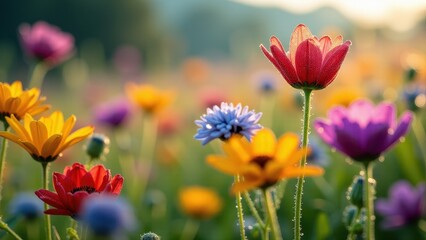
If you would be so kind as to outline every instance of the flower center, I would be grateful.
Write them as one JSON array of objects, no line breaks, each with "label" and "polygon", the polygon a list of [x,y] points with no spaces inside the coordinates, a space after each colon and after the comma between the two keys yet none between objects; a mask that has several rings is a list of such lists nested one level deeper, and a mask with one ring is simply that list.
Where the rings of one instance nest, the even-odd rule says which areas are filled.
[{"label": "flower center", "polygon": [[272,160],[273,159],[269,156],[258,156],[254,158],[251,161],[258,165],[259,166],[263,169],[268,161]]},{"label": "flower center", "polygon": [[81,191],[85,191],[90,194],[96,191],[96,189],[94,187],[90,186],[82,186],[75,188],[72,190],[71,191],[72,195],[73,194],[76,192]]}]

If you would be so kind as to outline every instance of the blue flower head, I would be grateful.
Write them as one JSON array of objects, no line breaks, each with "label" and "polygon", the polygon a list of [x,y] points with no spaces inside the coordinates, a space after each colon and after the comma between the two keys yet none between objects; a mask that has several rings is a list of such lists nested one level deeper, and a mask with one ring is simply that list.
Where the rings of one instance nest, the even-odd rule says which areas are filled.
[{"label": "blue flower head", "polygon": [[132,230],[135,225],[135,218],[132,211],[127,203],[123,199],[112,196],[102,195],[98,195],[85,200],[82,210],[82,215],[81,219],[88,227],[94,235],[99,236],[116,236],[123,232],[123,230]]},{"label": "blue flower head", "polygon": [[216,105],[212,108],[207,108],[207,113],[201,116],[201,120],[196,120],[195,123],[199,128],[194,138],[202,142],[202,146],[217,138],[224,140],[229,139],[234,134],[239,134],[250,140],[256,131],[263,127],[258,122],[263,113],[255,113],[253,110],[249,111],[246,105],[243,109],[240,103],[236,107],[231,103],[222,103],[220,107]]},{"label": "blue flower head", "polygon": [[32,193],[28,192],[23,192],[18,194],[11,200],[11,203],[9,207],[12,216],[21,217],[21,216],[28,220],[36,219],[37,218],[43,216],[43,202],[39,199]]}]

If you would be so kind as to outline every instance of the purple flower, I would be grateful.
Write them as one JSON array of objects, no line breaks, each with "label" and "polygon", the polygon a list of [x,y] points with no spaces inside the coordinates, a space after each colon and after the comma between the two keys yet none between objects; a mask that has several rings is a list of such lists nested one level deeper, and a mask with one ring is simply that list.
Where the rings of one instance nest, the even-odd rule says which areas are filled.
[{"label": "purple flower", "polygon": [[19,33],[21,38],[22,45],[26,53],[30,56],[39,60],[43,61],[49,65],[55,65],[60,63],[67,59],[70,56],[74,46],[74,39],[72,35],[68,33],[62,32],[60,29],[45,22],[40,21],[31,26],[27,24],[22,24],[19,29]]},{"label": "purple flower", "polygon": [[413,188],[408,182],[402,180],[402,181],[397,182],[390,188],[389,195],[389,199],[378,199],[376,203],[376,211],[384,217],[384,221],[381,225],[385,228],[395,228],[403,226],[411,223],[415,223],[425,215],[426,211],[426,185],[422,183],[417,186],[417,188]]},{"label": "purple flower", "polygon": [[411,112],[404,112],[398,123],[396,117],[396,107],[390,103],[382,103],[376,106],[367,100],[359,100],[354,102],[347,108],[339,106],[330,109],[328,113],[328,119],[319,119],[315,121],[314,127],[318,134],[327,144],[356,161],[362,162],[366,162],[375,160],[384,152],[401,139],[407,132],[413,117]]},{"label": "purple flower", "polygon": [[126,120],[131,113],[132,110],[131,105],[126,98],[119,98],[103,104],[96,107],[95,112],[95,118],[96,122],[115,128],[121,126]]}]

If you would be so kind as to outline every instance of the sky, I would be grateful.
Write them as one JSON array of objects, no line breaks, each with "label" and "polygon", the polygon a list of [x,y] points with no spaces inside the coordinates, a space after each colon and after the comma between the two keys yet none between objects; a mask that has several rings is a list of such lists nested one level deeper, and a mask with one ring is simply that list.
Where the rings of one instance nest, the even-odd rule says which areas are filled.
[{"label": "sky", "polygon": [[327,6],[335,8],[355,23],[367,28],[386,27],[396,31],[405,31],[410,29],[416,25],[421,20],[425,18],[426,14],[426,0],[305,0],[301,1],[293,0],[233,0],[233,1],[252,5],[270,7],[278,7],[297,13],[307,13],[321,7]]}]

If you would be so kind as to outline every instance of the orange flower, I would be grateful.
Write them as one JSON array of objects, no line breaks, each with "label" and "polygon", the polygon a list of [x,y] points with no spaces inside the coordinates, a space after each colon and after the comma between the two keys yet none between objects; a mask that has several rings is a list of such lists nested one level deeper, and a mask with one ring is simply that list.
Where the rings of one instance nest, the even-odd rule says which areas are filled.
[{"label": "orange flower", "polygon": [[26,114],[30,114],[32,116],[39,114],[49,109],[51,107],[48,105],[42,105],[46,98],[44,97],[40,97],[40,90],[36,88],[29,89],[24,91],[22,85],[21,81],[16,81],[11,84],[5,83],[0,83],[0,119],[5,122],[5,117],[9,117],[13,114],[17,119],[22,119]]},{"label": "orange flower", "polygon": [[92,126],[87,126],[79,129],[71,133],[72,130],[76,122],[76,117],[73,115],[64,122],[64,120],[62,112],[57,111],[46,117],[42,117],[38,120],[34,120],[30,114],[25,115],[23,124],[13,115],[10,117],[6,117],[6,120],[15,133],[10,133],[4,131],[0,132],[0,136],[8,139],[16,143],[26,150],[35,160],[44,163],[54,161],[61,153],[61,152],[75,144],[82,141],[92,133],[94,129]]},{"label": "orange flower", "polygon": [[233,185],[232,190],[233,193],[239,192],[255,188],[266,188],[273,185],[283,178],[293,178],[301,175],[310,176],[317,176],[323,174],[323,169],[316,166],[306,166],[302,168],[298,165],[304,154],[304,150],[299,148],[300,141],[296,135],[292,133],[283,134],[277,141],[273,132],[269,129],[264,128],[258,131],[252,139],[252,142],[248,142],[245,138],[234,136],[224,143],[223,148],[226,154],[225,156],[212,155],[207,157],[207,162],[212,166],[222,172],[227,174],[240,176],[241,180]]},{"label": "orange flower", "polygon": [[138,85],[134,83],[130,83],[126,85],[126,90],[127,94],[134,103],[143,110],[148,113],[154,113],[159,111],[169,105],[172,99],[172,93],[168,91],[162,91],[150,85]]},{"label": "orange flower", "polygon": [[222,202],[220,198],[215,191],[207,188],[196,186],[188,187],[180,191],[179,195],[180,205],[183,211],[188,215],[198,219],[205,219],[210,218],[217,214],[222,208]]}]

